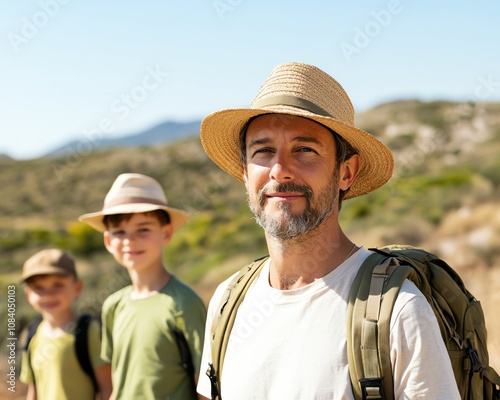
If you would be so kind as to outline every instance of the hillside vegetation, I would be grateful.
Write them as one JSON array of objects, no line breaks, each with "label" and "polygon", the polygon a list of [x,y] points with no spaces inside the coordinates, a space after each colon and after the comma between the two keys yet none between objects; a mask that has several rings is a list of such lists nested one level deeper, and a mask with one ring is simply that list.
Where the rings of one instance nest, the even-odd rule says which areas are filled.
[{"label": "hillside vegetation", "polygon": [[[197,137],[155,147],[116,148],[83,152],[59,159],[44,158],[22,161],[4,158],[0,164],[0,226],[1,288],[17,282],[23,262],[38,250],[50,246],[65,248],[75,255],[87,288],[79,303],[80,309],[98,314],[103,300],[110,294],[128,283],[127,275],[104,249],[101,235],[76,220],[80,214],[101,210],[104,197],[118,174],[126,172],[144,173],[157,179],[166,190],[170,205],[189,211],[192,217],[190,223],[176,233],[165,254],[166,265],[182,279],[189,283],[208,301],[216,285],[246,263],[266,253],[265,238],[247,208],[244,186],[222,171],[207,158]],[[358,116],[357,125],[377,136],[394,151],[397,167],[391,182],[371,194],[344,202],[341,215],[344,229],[358,243],[368,247],[394,243],[403,243],[424,247],[442,256],[461,273],[470,289],[483,303],[490,333],[489,342],[492,361],[500,371],[500,323],[494,310],[500,299],[500,118],[500,104],[462,104],[443,102],[402,101],[381,105]],[[17,328],[21,329],[34,314],[23,298],[22,287],[17,286]],[[5,313],[0,322],[5,326]]]}]

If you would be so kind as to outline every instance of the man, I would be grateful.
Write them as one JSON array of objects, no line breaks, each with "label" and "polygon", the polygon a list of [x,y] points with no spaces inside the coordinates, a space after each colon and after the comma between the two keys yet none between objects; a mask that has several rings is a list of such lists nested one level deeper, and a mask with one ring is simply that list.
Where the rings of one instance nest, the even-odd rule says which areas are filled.
[{"label": "man", "polygon": [[[260,90],[249,109],[233,109],[220,111],[205,117],[201,127],[201,140],[209,157],[228,173],[246,184],[249,206],[265,233],[270,257],[265,262],[259,276],[252,284],[238,309],[225,353],[222,372],[212,371],[220,381],[220,396],[223,400],[262,399],[354,399],[348,368],[346,341],[346,314],[350,287],[360,266],[370,253],[350,240],[342,231],[338,219],[342,201],[368,193],[383,185],[392,176],[393,158],[389,149],[372,136],[354,126],[354,111],[349,98],[338,82],[316,67],[298,63],[289,63],[277,66]],[[460,399],[449,360],[436,320],[425,298],[412,282],[406,281],[399,294],[391,320],[390,347],[395,399]],[[212,363],[210,334],[214,315],[231,278],[217,288],[209,307],[201,370]],[[201,376],[198,386],[199,394],[211,397],[210,378]]]}]

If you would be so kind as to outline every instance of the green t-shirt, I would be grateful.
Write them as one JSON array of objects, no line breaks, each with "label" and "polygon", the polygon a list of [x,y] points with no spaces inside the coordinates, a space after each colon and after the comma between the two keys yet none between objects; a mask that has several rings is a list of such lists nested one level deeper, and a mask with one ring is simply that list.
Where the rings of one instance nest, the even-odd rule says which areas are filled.
[{"label": "green t-shirt", "polygon": [[[77,358],[75,348],[75,337],[73,331],[54,338],[46,337],[39,331],[44,322],[42,322],[30,342],[28,351],[23,351],[20,380],[27,384],[36,384],[37,400],[90,400],[95,398],[93,385],[91,379],[82,369]],[[92,321],[88,329],[89,356],[94,369],[98,368],[105,363],[100,357],[101,342],[100,337],[100,327],[98,321]]]},{"label": "green t-shirt", "polygon": [[198,375],[201,361],[201,354],[203,346],[206,310],[202,301],[194,291],[176,278],[172,278],[158,294],[142,299],[130,299],[131,285],[113,294],[104,302],[102,314],[103,328],[103,339],[101,357],[112,364],[112,376],[113,388],[117,400],[131,399],[158,400],[164,399],[177,400],[195,399],[192,387],[192,378],[187,376],[181,365],[181,358],[171,328],[177,326],[184,331],[192,354],[195,371]]}]

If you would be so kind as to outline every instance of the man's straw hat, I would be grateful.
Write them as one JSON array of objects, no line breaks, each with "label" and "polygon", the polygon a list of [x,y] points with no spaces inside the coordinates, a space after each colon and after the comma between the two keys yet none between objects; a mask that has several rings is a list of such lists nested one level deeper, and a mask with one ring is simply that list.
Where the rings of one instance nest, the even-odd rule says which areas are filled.
[{"label": "man's straw hat", "polygon": [[58,249],[45,249],[32,256],[24,263],[20,283],[24,282],[31,277],[39,275],[70,275],[77,278],[77,274],[74,259],[67,253]]},{"label": "man's straw hat", "polygon": [[104,216],[109,215],[119,214],[142,213],[157,210],[164,210],[168,212],[174,230],[182,226],[188,221],[189,217],[186,212],[167,206],[167,199],[162,188],[158,182],[152,178],[141,174],[133,173],[126,173],[118,176],[106,196],[104,201],[104,205],[102,211],[81,215],[79,220],[88,224],[100,232],[104,232],[107,229],[103,222]]},{"label": "man's straw hat", "polygon": [[[300,63],[286,63],[276,67],[263,85],[248,109],[227,109],[210,114],[203,119],[200,134],[202,144],[209,157],[220,167],[238,180],[243,181],[243,167],[239,154],[239,136],[251,118],[266,114],[285,114],[304,117],[317,122],[331,129],[348,141],[360,153],[361,167],[359,174],[344,199],[356,197],[372,191],[386,183],[392,175],[394,163],[390,150],[378,140],[368,133],[354,126],[354,110],[348,95],[337,81],[317,67]],[[279,116],[274,123],[280,124]]]}]

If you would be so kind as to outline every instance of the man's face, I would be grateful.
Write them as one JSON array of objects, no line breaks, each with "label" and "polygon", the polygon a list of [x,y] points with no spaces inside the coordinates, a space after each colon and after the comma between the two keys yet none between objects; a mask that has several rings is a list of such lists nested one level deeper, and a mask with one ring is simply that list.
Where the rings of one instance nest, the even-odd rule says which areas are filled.
[{"label": "man's face", "polygon": [[336,167],[336,146],[333,134],[320,124],[304,118],[288,115],[270,114],[259,117],[252,121],[248,128],[246,138],[246,170],[245,177],[249,206],[257,221],[265,230],[267,234],[281,240],[285,240],[303,236],[318,226],[338,210],[339,171]]}]

